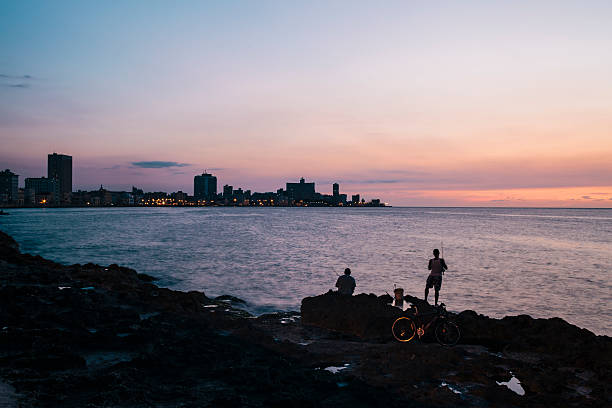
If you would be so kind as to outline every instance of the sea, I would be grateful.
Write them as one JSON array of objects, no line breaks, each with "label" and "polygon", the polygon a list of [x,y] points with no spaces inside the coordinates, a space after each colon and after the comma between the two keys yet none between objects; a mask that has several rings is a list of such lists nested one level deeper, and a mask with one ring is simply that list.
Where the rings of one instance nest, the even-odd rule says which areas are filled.
[{"label": "sea", "polygon": [[163,207],[159,208],[101,208],[9,209],[10,215],[0,217],[0,229],[15,237],[23,251],[66,264],[93,262],[102,265],[117,263],[157,277],[159,285],[178,290],[200,290],[211,296],[229,294],[245,300],[249,311],[256,314],[280,311],[299,311],[301,299],[333,290],[337,277],[349,266],[357,283],[356,293],[392,294],[395,287],[402,287],[406,293],[422,297],[428,272],[427,265],[434,248],[439,248],[449,268],[443,279],[440,300],[452,311],[472,310],[493,317],[526,314],[536,318],[559,317],[599,335],[612,335],[612,209],[458,208],[342,208]]}]

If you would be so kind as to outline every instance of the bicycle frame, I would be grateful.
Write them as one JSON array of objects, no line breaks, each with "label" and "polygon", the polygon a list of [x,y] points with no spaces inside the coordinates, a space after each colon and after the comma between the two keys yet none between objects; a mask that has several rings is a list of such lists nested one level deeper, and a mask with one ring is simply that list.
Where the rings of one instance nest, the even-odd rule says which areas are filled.
[{"label": "bicycle frame", "polygon": [[[420,340],[425,334],[431,330],[435,331],[435,337],[439,344],[447,346],[451,346],[456,344],[460,337],[460,332],[459,328],[455,323],[448,319],[444,303],[432,312],[420,314],[416,306],[412,305],[411,314],[409,310],[393,322],[392,329],[393,336],[400,342],[410,342],[417,334]],[[428,316],[434,316],[430,320],[426,320]]]},{"label": "bicycle frame", "polygon": [[[415,305],[415,312],[413,316],[408,316],[412,318],[417,326],[416,332],[419,337],[419,339],[423,337],[430,326],[440,319],[441,315],[439,309],[434,312],[423,314],[418,314],[418,310]],[[422,320],[423,316],[428,316],[430,315],[434,315],[433,319],[431,319],[426,325]]]}]

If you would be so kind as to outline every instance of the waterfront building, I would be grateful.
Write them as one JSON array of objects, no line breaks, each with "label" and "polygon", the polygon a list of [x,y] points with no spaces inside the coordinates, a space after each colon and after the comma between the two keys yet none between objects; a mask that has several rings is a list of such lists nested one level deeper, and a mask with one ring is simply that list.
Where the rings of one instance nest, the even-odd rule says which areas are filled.
[{"label": "waterfront building", "polygon": [[91,195],[88,191],[78,190],[71,195],[71,205],[74,206],[78,207],[91,206],[92,198],[91,200]]},{"label": "waterfront building", "polygon": [[37,205],[41,204],[46,205],[60,205],[60,186],[57,179],[53,178],[39,177],[41,178],[26,178],[25,181],[26,200]]},{"label": "waterfront building", "polygon": [[132,194],[128,192],[124,191],[110,191],[111,199],[111,204],[114,206],[130,206],[134,205],[134,198]]},{"label": "waterfront building", "polygon": [[5,205],[10,203],[14,203],[18,201],[18,175],[11,172],[8,168],[0,173],[0,204]]},{"label": "waterfront building", "polygon": [[36,197],[35,192],[33,188],[27,188],[27,187],[23,189],[23,191],[24,205],[31,206],[35,205],[36,203]]},{"label": "waterfront building", "polygon": [[245,196],[244,192],[241,188],[232,191],[232,203],[236,204],[237,205],[243,205],[245,200]]},{"label": "waterfront building", "polygon": [[358,194],[354,195],[352,195],[352,200],[351,200],[353,205],[358,205],[360,202],[360,195]]},{"label": "waterfront building", "polygon": [[16,205],[18,207],[23,207],[25,203],[25,191],[23,188],[19,188],[18,190],[16,203],[14,200],[14,205]]},{"label": "waterfront building", "polygon": [[304,178],[301,178],[299,183],[286,183],[286,191],[289,202],[304,201],[315,200],[315,182],[306,183]]},{"label": "waterfront building", "polygon": [[144,203],[144,191],[134,186],[132,186],[132,194],[134,202],[134,204],[139,205]]},{"label": "waterfront building", "polygon": [[59,196],[58,198],[61,204],[70,204],[70,196],[72,192],[72,156],[54,153],[48,155],[48,171],[47,177],[50,179],[55,179],[58,181],[59,191]]},{"label": "waterfront building", "polygon": [[229,185],[224,185],[223,190],[223,198],[226,200],[231,200],[234,192],[233,191],[233,186]]},{"label": "waterfront building", "polygon": [[272,192],[268,192],[260,193],[256,192],[252,194],[249,202],[251,206],[275,206],[276,204],[275,202],[276,194]]},{"label": "waterfront building", "polygon": [[187,205],[188,203],[189,198],[187,194],[179,190],[175,193],[171,193],[171,197],[176,205]]},{"label": "waterfront building", "polygon": [[341,205],[345,203],[346,201],[346,194],[340,194],[339,185],[338,183],[334,183],[332,187],[333,191],[333,202],[332,200],[333,205]]},{"label": "waterfront building", "polygon": [[96,206],[109,206],[113,204],[113,196],[111,192],[107,190],[101,184],[99,190],[95,190],[90,192],[91,201],[91,205]]},{"label": "waterfront building", "polygon": [[217,193],[217,178],[211,174],[205,172],[201,175],[196,175],[194,178],[194,197],[196,201],[201,200],[215,200]]}]

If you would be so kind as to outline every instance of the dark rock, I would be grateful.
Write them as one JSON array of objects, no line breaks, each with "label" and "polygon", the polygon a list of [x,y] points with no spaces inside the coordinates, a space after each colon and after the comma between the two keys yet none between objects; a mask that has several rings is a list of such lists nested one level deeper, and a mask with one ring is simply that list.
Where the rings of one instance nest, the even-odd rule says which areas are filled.
[{"label": "dark rock", "polygon": [[12,237],[1,231],[0,232],[0,259],[2,259],[10,262],[12,260],[19,254],[19,245]]},{"label": "dark rock", "polygon": [[355,296],[340,295],[336,292],[330,291],[323,295],[303,299],[301,306],[302,324],[315,326],[348,334],[370,340],[388,340],[392,339],[391,328],[394,320],[402,314],[401,310],[387,304],[385,300],[373,295],[360,294]]},{"label": "dark rock", "polygon": [[144,282],[152,282],[158,280],[158,278],[154,277],[144,273],[138,273],[137,275],[138,279]]}]

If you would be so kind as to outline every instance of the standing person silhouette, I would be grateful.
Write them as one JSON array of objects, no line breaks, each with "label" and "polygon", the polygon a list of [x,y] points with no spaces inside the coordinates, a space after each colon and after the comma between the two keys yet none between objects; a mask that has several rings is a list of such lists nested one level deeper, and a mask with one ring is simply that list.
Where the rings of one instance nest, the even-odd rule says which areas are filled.
[{"label": "standing person silhouette", "polygon": [[335,286],[337,287],[340,294],[345,295],[351,296],[353,293],[356,286],[355,280],[351,275],[350,277],[351,271],[349,268],[346,268],[343,275],[338,278]]},{"label": "standing person silhouette", "polygon": [[429,260],[428,269],[431,271],[427,279],[425,291],[425,301],[427,301],[428,296],[429,292],[429,288],[434,287],[435,291],[435,305],[437,306],[438,303],[439,293],[441,287],[443,274],[448,268],[443,258],[439,258],[439,251],[436,247],[433,251],[434,258]]}]

